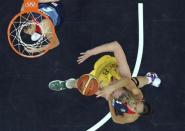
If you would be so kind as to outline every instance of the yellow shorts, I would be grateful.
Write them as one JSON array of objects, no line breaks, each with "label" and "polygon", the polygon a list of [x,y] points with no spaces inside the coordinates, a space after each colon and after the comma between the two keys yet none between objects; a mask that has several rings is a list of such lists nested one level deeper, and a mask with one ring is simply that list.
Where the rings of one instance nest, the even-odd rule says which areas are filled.
[{"label": "yellow shorts", "polygon": [[104,56],[97,60],[94,65],[94,70],[90,72],[90,74],[96,77],[99,82],[101,87],[105,87],[109,85],[112,80],[112,78],[117,79],[115,80],[119,80],[121,77],[117,68],[117,65],[116,58],[109,55],[104,55]]}]

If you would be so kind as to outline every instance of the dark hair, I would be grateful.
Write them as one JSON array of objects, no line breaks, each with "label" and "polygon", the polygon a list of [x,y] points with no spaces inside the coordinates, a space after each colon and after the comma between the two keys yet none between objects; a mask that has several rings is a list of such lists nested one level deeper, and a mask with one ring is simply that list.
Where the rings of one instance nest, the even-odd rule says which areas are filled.
[{"label": "dark hair", "polygon": [[153,113],[152,109],[151,108],[150,104],[149,104],[146,102],[144,102],[144,107],[143,112],[140,113],[141,116],[147,116]]}]

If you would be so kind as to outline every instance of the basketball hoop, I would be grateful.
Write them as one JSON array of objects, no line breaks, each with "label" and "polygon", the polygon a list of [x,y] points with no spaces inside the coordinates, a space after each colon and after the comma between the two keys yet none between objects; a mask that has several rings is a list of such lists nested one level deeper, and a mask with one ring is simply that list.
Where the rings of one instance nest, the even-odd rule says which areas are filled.
[{"label": "basketball hoop", "polygon": [[[22,11],[16,15],[14,17],[11,21],[8,27],[7,33],[10,46],[17,54],[27,58],[35,58],[45,54],[50,48],[52,45],[54,40],[55,30],[53,25],[52,22],[47,15],[39,11],[38,6],[38,0],[24,0],[24,7],[23,11]],[[34,32],[36,33],[28,34],[30,33],[25,33],[25,30],[31,28],[37,28],[41,31],[38,33]],[[47,33],[46,31],[45,31],[44,27],[48,27]],[[35,50],[34,52],[30,50]],[[29,38],[25,38],[28,37],[29,35]],[[49,28],[48,26],[49,23]]]}]

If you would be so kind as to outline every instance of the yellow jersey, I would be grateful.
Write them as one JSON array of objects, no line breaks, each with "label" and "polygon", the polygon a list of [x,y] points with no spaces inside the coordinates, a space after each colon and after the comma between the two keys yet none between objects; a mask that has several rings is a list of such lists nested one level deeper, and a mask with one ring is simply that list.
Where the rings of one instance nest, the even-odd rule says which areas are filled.
[{"label": "yellow jersey", "polygon": [[93,71],[92,70],[90,74],[96,77],[96,78],[99,82],[100,83],[100,87],[105,87],[109,85],[112,80],[112,78],[115,78],[117,80],[121,79],[121,76],[117,68],[117,65],[116,58],[109,55],[105,55],[103,56],[95,62],[94,66],[94,70]]}]

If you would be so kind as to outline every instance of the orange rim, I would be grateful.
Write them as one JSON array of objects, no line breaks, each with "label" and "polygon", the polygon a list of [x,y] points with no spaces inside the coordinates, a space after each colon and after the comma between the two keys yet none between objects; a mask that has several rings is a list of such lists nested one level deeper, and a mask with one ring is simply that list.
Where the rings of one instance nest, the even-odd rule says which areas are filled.
[{"label": "orange rim", "polygon": [[[10,22],[8,27],[7,34],[10,47],[12,48],[14,52],[21,56],[28,58],[34,58],[39,57],[43,55],[48,52],[48,51],[51,47],[54,41],[54,37],[50,37],[52,38],[49,40],[48,39],[50,38],[46,38],[46,40],[42,40],[47,43],[46,41],[48,40],[49,41],[47,45],[48,45],[44,50],[44,51],[37,52],[35,53],[31,53],[27,52],[25,48],[27,48],[28,44],[29,46],[31,45],[24,42],[23,42],[20,34],[22,30],[25,25],[24,26],[22,21],[21,23],[21,17],[26,14],[28,15],[27,20],[28,20],[28,17],[33,16],[34,17],[33,13],[38,14],[43,18],[48,20],[51,28],[51,31],[52,35],[50,36],[54,36],[55,34],[55,30],[53,25],[52,22],[47,15],[43,13],[38,10],[38,1],[36,0],[24,0],[24,11],[20,12],[21,13],[16,14]],[[17,29],[15,26],[18,22],[19,21],[15,21],[20,18],[20,22]],[[14,41],[15,41],[19,42],[15,44]],[[23,23],[26,24],[27,24],[28,21],[26,22]],[[12,34],[13,32],[15,35],[15,36]],[[40,45],[38,46],[41,46],[41,44],[39,43]],[[22,18],[26,19],[25,17]],[[14,29],[13,30],[13,31],[10,30]],[[38,43],[39,42],[35,43],[38,44]],[[18,34],[18,38],[17,36]],[[17,46],[19,47],[16,47]],[[21,51],[22,50],[24,51]]]}]

